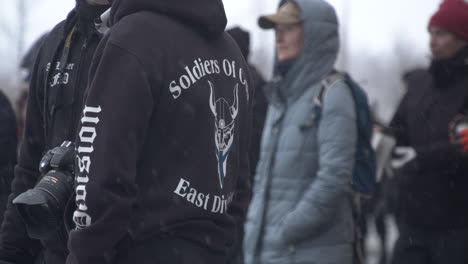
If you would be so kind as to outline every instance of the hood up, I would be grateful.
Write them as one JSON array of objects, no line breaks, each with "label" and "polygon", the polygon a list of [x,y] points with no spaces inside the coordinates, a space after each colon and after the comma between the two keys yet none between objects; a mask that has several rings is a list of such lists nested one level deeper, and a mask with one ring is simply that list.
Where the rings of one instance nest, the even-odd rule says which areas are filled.
[{"label": "hood up", "polygon": [[323,0],[293,0],[300,7],[304,28],[304,45],[301,54],[295,59],[294,64],[283,79],[275,78],[272,89],[268,89],[279,97],[280,101],[288,100],[288,101],[297,99],[304,91],[322,80],[333,70],[337,57],[339,49],[339,28],[337,15],[333,7]]},{"label": "hood up", "polygon": [[227,20],[223,4],[221,0],[137,0],[115,0],[113,1],[110,24],[115,24],[124,17],[133,13],[144,11],[156,12],[170,17],[183,23],[208,37],[214,37],[224,32],[227,22]]}]

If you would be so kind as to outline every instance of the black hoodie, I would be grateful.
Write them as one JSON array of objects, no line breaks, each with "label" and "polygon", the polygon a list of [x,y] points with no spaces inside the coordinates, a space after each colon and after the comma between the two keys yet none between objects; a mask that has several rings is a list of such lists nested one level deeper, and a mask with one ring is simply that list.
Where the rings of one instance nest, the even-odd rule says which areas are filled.
[{"label": "black hoodie", "polygon": [[[33,263],[37,255],[42,255],[46,264],[63,264],[68,253],[67,246],[67,235],[64,226],[59,227],[57,233],[48,239],[40,241],[29,238],[22,220],[11,202],[15,197],[33,187],[41,176],[38,169],[41,157],[47,150],[60,144],[65,140],[73,140],[82,107],[82,99],[87,83],[88,70],[94,51],[102,36],[97,33],[94,27],[94,19],[100,15],[109,6],[89,6],[82,0],[77,0],[75,9],[70,12],[66,20],[60,23],[49,33],[41,46],[32,70],[24,135],[12,185],[12,194],[10,195],[0,234],[0,260],[16,263]],[[58,64],[64,58],[63,54],[65,41],[74,27],[72,39],[68,57],[63,64]],[[61,69],[60,65],[67,65]]]},{"label": "black hoodie", "polygon": [[252,91],[247,65],[234,41],[224,31],[226,19],[221,0],[115,0],[111,14],[112,28],[104,38],[95,54],[80,127],[76,142],[78,150],[76,179],[77,207],[73,218],[78,228],[70,233],[68,263],[114,263],[114,256],[135,244],[148,243],[152,240],[167,236],[193,241],[215,252],[225,252],[235,238],[236,221],[243,221],[250,197],[248,156]]}]

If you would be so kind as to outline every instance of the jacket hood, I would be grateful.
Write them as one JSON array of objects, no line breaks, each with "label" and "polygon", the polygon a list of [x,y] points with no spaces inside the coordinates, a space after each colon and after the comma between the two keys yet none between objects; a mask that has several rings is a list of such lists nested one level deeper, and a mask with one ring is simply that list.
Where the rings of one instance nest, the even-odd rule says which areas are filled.
[{"label": "jacket hood", "polygon": [[277,83],[278,88],[272,90],[280,90],[280,95],[285,99],[294,99],[301,95],[305,90],[323,79],[333,70],[337,57],[339,49],[339,27],[337,15],[333,7],[323,0],[295,0],[294,2],[300,7],[304,30],[304,42],[303,49],[300,55],[294,60],[294,64],[283,79]]},{"label": "jacket hood", "polygon": [[113,0],[110,24],[115,24],[124,17],[133,13],[144,11],[149,11],[158,13],[169,16],[193,28],[204,35],[210,37],[221,34],[226,29],[227,20],[222,0],[144,0]]}]

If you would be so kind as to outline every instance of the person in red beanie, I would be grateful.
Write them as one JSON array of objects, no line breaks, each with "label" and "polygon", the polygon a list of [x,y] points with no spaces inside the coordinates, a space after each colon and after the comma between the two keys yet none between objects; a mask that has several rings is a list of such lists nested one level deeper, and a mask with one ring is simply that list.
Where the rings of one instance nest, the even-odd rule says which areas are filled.
[{"label": "person in red beanie", "polygon": [[468,197],[466,193],[468,189],[468,118],[468,0],[445,0],[430,20],[428,27],[432,60],[429,69],[416,71],[407,80],[408,90],[391,123],[391,127],[397,140],[397,149],[400,154],[405,153],[412,157],[397,170],[397,180],[400,192],[398,202],[398,215],[397,219],[400,235],[395,247],[393,264],[461,264],[468,263],[468,252],[466,248],[468,241]]},{"label": "person in red beanie", "polygon": [[433,57],[435,60],[448,59],[455,56],[461,49],[467,45],[468,39],[468,1],[464,0],[445,0],[440,6],[439,10],[432,17],[429,22],[429,30],[431,37],[430,45]]}]

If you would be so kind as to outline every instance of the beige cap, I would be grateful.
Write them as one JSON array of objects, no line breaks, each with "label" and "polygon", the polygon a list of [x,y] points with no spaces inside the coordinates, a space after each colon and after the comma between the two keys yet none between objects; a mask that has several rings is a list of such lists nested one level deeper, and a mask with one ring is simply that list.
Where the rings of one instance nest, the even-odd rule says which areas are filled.
[{"label": "beige cap", "polygon": [[258,20],[258,24],[261,28],[265,29],[269,29],[274,28],[276,24],[283,24],[287,25],[292,24],[296,24],[302,22],[300,11],[299,7],[294,3],[289,1],[282,5],[279,9],[276,14],[261,16]]}]

